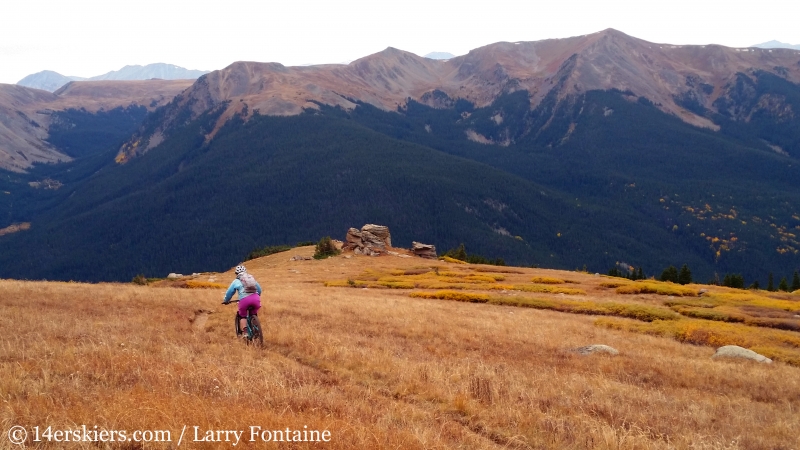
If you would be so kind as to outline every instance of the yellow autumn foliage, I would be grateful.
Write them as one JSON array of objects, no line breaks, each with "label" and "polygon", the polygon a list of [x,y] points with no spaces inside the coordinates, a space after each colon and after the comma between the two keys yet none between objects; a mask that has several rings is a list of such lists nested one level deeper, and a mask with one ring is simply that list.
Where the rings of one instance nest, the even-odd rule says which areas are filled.
[{"label": "yellow autumn foliage", "polygon": [[748,348],[772,359],[782,361],[800,367],[800,335],[794,332],[774,329],[767,329],[749,326],[743,324],[695,319],[686,319],[666,321],[662,320],[645,323],[635,321],[609,318],[602,318],[595,321],[596,325],[607,328],[660,336],[670,337],[682,342],[713,347],[720,347],[726,345],[736,345]]},{"label": "yellow autumn foliage", "polygon": [[469,264],[464,261],[459,260],[446,256],[442,256],[438,258],[446,262],[458,264]]},{"label": "yellow autumn foliage", "polygon": [[639,281],[622,286],[616,288],[616,293],[621,294],[650,294],[682,296],[697,296],[699,292],[695,289],[664,282],[657,282],[650,280],[648,281]]},{"label": "yellow autumn foliage", "polygon": [[198,289],[226,289],[227,286],[217,283],[205,281],[195,280],[189,280],[185,282],[187,288]]},{"label": "yellow autumn foliage", "polygon": [[538,276],[533,278],[532,277],[531,282],[535,283],[544,284],[561,284],[565,283],[565,280],[557,278],[549,277],[544,277]]},{"label": "yellow autumn foliage", "polygon": [[410,294],[410,296],[415,298],[436,299],[450,300],[468,302],[474,302],[485,303],[489,301],[489,296],[486,294],[479,294],[454,291],[440,290],[442,291],[430,292],[415,292]]}]

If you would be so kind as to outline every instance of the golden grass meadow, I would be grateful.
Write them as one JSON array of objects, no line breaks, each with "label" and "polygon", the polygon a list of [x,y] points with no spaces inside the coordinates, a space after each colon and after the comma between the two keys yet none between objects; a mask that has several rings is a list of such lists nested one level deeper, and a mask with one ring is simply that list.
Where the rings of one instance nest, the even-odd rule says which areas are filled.
[{"label": "golden grass meadow", "polygon": [[[505,268],[396,257],[335,257],[317,261],[288,261],[294,255],[311,256],[314,247],[303,247],[245,263],[265,289],[260,316],[265,332],[265,348],[248,347],[233,337],[234,306],[219,304],[233,273],[205,274],[182,283],[94,284],[0,280],[0,449],[23,448],[149,449],[186,448],[471,449],[800,449],[800,296],[694,285],[679,286],[651,281],[635,282],[583,273],[540,269]],[[100,430],[169,430],[170,442],[66,442],[35,438],[35,431],[75,429]],[[265,442],[261,435],[251,442],[251,426],[267,430],[328,430],[327,442]],[[727,344],[746,346],[775,360],[773,364],[710,358],[717,346]],[[571,348],[603,343],[619,350],[618,356],[576,354]],[[212,434],[218,441],[195,441],[209,430],[242,430],[237,446],[232,435]],[[28,434],[21,446],[14,445],[5,434],[18,425]]]}]

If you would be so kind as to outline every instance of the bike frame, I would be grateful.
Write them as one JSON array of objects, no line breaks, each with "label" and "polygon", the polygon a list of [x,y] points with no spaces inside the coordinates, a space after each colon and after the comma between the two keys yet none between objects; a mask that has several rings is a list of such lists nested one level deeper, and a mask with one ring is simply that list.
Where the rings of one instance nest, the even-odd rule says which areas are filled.
[{"label": "bike frame", "polygon": [[[263,336],[261,328],[256,315],[252,314],[252,310],[248,308],[246,317],[241,317],[237,309],[235,316],[235,327],[237,338],[245,331],[247,334],[247,339],[250,344],[256,339],[258,339],[259,343],[263,342]],[[246,319],[246,330],[241,330],[240,320],[243,318]],[[229,302],[232,303],[238,303],[239,299]],[[254,319],[255,317],[256,324],[254,324]]]}]

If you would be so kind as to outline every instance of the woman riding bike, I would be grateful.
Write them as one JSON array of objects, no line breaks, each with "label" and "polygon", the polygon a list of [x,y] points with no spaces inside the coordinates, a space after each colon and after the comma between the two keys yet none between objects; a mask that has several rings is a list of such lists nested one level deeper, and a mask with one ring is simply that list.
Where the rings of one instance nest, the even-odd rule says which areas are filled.
[{"label": "woman riding bike", "polygon": [[[239,303],[238,304],[238,311],[240,319],[240,330],[245,330],[247,326],[248,309],[250,309],[252,315],[256,316],[261,306],[260,297],[262,290],[260,285],[253,276],[249,274],[243,265],[240,265],[235,268],[236,278],[229,287],[224,297],[223,304],[229,304],[234,292],[238,292]],[[247,338],[247,333],[242,333],[242,338]]]}]

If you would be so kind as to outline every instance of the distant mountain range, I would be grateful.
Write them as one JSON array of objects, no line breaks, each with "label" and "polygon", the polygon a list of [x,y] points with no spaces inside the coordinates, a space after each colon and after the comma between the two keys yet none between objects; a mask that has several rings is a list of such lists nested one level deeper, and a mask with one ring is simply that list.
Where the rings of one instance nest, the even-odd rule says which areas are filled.
[{"label": "distant mountain range", "polygon": [[456,56],[452,54],[447,52],[432,52],[425,55],[423,56],[426,58],[438,60],[446,60],[451,59],[455,57]]},{"label": "distant mountain range", "polygon": [[753,47],[770,49],[777,48],[784,48],[789,49],[800,50],[800,44],[796,45],[781,42],[774,40],[772,40],[767,42],[755,45]]},{"label": "distant mountain range", "polygon": [[17,85],[54,92],[71,81],[123,80],[146,80],[155,78],[166,80],[189,79],[196,79],[209,71],[191,70],[170,64],[160,63],[155,63],[144,66],[138,65],[128,65],[119,70],[110,72],[97,76],[89,78],[62,75],[56,72],[47,70],[29,75],[20,80]]},{"label": "distant mountain range", "polygon": [[[687,264],[700,282],[737,272],[764,285],[771,271],[776,281],[800,268],[800,57],[797,50],[674,45],[648,42],[611,29],[588,35],[531,42],[499,42],[441,61],[390,48],[344,65],[289,67],[276,63],[238,62],[193,81],[75,81],[53,93],[12,85],[0,85],[0,126],[1,138],[14,137],[0,176],[0,228],[27,222],[31,227],[0,236],[0,277],[129,281],[137,272],[152,276],[229,268],[256,246],[287,244],[329,236],[342,238],[349,227],[375,222],[391,227],[395,245],[408,246],[412,240],[435,244],[442,252],[463,242],[469,251],[512,263],[606,272],[610,268],[644,267],[646,275],[658,275],[666,266]],[[42,161],[71,160],[65,164],[33,164]],[[42,148],[61,154],[44,159]]]}]

